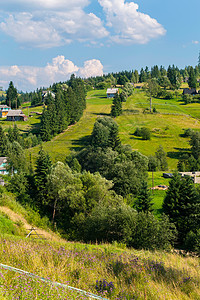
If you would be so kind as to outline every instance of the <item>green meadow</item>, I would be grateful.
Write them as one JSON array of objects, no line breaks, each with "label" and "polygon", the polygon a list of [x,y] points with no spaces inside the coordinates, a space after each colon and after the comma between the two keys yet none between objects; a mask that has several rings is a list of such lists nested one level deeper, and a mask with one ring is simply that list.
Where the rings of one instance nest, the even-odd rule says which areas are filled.
[{"label": "green meadow", "polygon": [[[149,100],[143,91],[135,91],[133,95],[129,97],[126,103],[123,103],[123,114],[115,119],[119,126],[119,134],[123,144],[130,144],[133,150],[139,151],[145,155],[153,155],[158,147],[162,145],[164,149],[167,153],[169,169],[172,170],[176,169],[178,160],[184,152],[189,151],[189,139],[182,137],[184,129],[191,128],[198,131],[200,127],[200,103],[195,103],[184,105],[180,97],[171,100],[153,99],[153,106],[158,112],[153,114],[147,113],[143,113],[144,109],[149,107]],[[98,116],[109,115],[112,103],[112,99],[106,99],[106,90],[94,90],[87,93],[87,107],[81,119],[78,123],[71,126],[64,132],[54,138],[49,142],[43,143],[43,147],[50,155],[53,161],[59,160],[64,161],[66,156],[72,151],[76,151],[82,148],[87,141],[87,137],[91,134],[94,123]],[[151,141],[145,141],[138,137],[134,136],[135,128],[143,126],[148,127],[151,131]],[[28,128],[34,128],[39,120],[39,116],[33,116],[27,125]],[[30,150],[34,160],[40,147],[36,147]],[[20,123],[19,126],[22,131],[24,125]],[[7,122],[3,123],[8,126]]]}]

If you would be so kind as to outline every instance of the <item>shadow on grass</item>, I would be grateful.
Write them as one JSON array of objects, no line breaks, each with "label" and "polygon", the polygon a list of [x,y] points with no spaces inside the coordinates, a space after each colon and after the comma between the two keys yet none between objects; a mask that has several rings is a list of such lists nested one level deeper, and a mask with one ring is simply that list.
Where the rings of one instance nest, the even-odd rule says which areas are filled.
[{"label": "shadow on grass", "polygon": [[170,158],[177,159],[181,159],[185,156],[186,156],[190,153],[190,149],[188,148],[174,148],[175,150],[179,150],[177,151],[171,151],[167,153],[167,156]]},{"label": "shadow on grass", "polygon": [[93,115],[104,116],[110,116],[110,113],[92,113]]},{"label": "shadow on grass", "polygon": [[73,140],[72,141],[72,145],[74,146],[70,147],[70,150],[75,150],[73,151],[77,152],[90,145],[91,139],[91,135],[86,135],[88,136],[85,136],[79,139]]}]

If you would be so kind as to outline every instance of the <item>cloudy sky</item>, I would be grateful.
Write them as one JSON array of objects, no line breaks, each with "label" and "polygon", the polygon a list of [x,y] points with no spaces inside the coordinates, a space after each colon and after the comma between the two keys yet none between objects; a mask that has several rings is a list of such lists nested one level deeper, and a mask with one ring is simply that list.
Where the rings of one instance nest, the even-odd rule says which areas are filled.
[{"label": "cloudy sky", "polygon": [[29,91],[41,86],[47,86],[57,81],[66,81],[73,72],[78,76],[85,77],[100,75],[104,73],[135,69],[147,66],[150,67],[156,64],[166,66],[174,64],[181,68],[187,65],[196,65],[200,47],[199,18],[200,0],[169,0],[165,1],[155,0],[112,0],[1,0],[0,11],[0,49],[1,53],[0,68],[0,84],[6,90],[11,79],[18,90]]}]

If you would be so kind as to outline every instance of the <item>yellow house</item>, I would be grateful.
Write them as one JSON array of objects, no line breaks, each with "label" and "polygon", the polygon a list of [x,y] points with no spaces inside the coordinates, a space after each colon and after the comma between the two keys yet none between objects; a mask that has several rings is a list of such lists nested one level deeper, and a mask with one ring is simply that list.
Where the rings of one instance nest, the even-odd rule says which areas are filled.
[{"label": "yellow house", "polygon": [[5,118],[10,110],[12,109],[6,105],[0,105],[0,118]]}]

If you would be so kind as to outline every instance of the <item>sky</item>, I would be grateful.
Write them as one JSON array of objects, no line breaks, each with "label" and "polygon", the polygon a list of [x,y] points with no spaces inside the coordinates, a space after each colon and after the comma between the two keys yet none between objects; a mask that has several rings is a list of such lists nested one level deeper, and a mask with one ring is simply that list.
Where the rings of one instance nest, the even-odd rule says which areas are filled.
[{"label": "sky", "polygon": [[143,67],[157,65],[167,66],[174,64],[180,68],[190,65],[197,66],[200,47],[199,15],[200,5],[200,0],[170,0],[164,1],[156,0],[50,0],[1,0],[0,7],[0,51],[1,55],[0,66],[0,85],[6,90],[11,80],[19,91],[31,91],[41,87],[46,87],[55,82],[68,80],[72,73],[83,78],[126,70],[139,70]]}]

